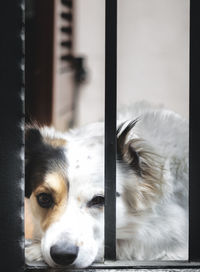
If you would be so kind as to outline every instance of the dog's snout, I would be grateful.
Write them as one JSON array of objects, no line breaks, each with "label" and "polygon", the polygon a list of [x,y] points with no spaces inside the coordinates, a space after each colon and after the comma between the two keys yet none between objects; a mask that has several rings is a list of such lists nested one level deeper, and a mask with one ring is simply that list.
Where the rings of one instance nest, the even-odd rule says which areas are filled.
[{"label": "dog's snout", "polygon": [[77,246],[70,244],[66,242],[62,242],[54,245],[50,248],[50,254],[53,260],[56,264],[63,265],[68,265],[72,264],[75,260],[77,258],[79,249]]}]

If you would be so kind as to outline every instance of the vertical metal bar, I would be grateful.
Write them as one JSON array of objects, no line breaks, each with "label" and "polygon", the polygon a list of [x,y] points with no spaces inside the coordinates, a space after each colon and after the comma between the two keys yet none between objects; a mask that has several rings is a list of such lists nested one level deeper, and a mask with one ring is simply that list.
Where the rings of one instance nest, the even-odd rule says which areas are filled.
[{"label": "vertical metal bar", "polygon": [[116,260],[116,97],[117,77],[116,79],[117,71],[117,4],[117,0],[106,0],[106,26],[105,33],[106,31],[105,40],[105,248],[104,255],[106,260]]},{"label": "vertical metal bar", "polygon": [[24,217],[23,213],[24,195],[24,173],[23,169],[24,161],[24,139],[23,135],[24,111],[23,105],[24,89],[24,65],[23,61],[24,31],[24,0],[9,1],[1,1],[0,16],[0,31],[1,35],[0,50],[0,85],[1,87],[0,94],[0,180],[0,265],[1,271],[22,271],[24,264]]},{"label": "vertical metal bar", "polygon": [[199,119],[200,113],[200,102],[199,98],[200,80],[199,66],[200,62],[200,18],[199,14],[200,10],[198,1],[192,0],[190,2],[190,153],[189,157],[190,163],[190,171],[189,178],[190,182],[189,191],[189,261],[200,261],[200,215],[199,211],[200,203],[200,192],[199,169],[200,143],[200,123]]}]

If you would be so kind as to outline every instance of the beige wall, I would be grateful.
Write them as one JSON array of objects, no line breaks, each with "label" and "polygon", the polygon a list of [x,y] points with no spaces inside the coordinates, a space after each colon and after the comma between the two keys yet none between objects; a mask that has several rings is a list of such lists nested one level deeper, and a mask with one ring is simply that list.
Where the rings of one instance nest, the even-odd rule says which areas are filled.
[{"label": "beige wall", "polygon": [[[118,0],[118,106],[126,105],[142,99],[155,103],[163,104],[188,118],[189,86],[189,0]],[[104,11],[105,7],[104,0],[74,0],[75,4],[76,19],[75,36],[75,53],[79,55],[83,55],[87,57],[87,63],[89,78],[87,83],[82,88],[78,105],[78,124],[80,125],[103,118],[104,112],[104,51],[105,39],[104,41],[105,29],[104,21],[105,15]]]}]

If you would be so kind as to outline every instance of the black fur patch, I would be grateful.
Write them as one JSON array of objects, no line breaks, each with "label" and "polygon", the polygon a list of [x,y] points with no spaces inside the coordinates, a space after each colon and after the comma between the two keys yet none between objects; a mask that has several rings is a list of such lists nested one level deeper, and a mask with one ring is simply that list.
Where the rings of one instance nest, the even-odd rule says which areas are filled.
[{"label": "black fur patch", "polygon": [[36,187],[44,181],[45,176],[47,173],[57,171],[64,175],[65,175],[65,171],[67,164],[63,149],[60,147],[54,147],[44,142],[41,134],[38,128],[32,127],[26,128],[25,143],[25,157],[26,161],[25,172],[25,196],[30,198],[31,193]]},{"label": "black fur patch", "polygon": [[128,165],[139,175],[141,175],[140,162],[139,154],[136,151],[132,145],[131,139],[128,143],[126,143],[127,137],[129,133],[134,127],[138,121],[138,119],[134,119],[136,120],[130,122],[122,131],[122,129],[125,123],[123,123],[118,127],[117,134],[117,159],[124,162]]}]

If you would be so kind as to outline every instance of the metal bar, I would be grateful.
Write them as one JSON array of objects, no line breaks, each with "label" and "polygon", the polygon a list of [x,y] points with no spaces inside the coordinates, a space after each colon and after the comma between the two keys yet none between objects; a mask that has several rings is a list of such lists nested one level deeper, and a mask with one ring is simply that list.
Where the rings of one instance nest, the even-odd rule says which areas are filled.
[{"label": "metal bar", "polygon": [[106,18],[105,41],[105,241],[104,256],[106,260],[116,260],[116,101],[117,73],[116,68],[117,70],[117,0],[106,0]]},{"label": "metal bar", "polygon": [[[132,272],[140,270],[144,272],[144,269],[147,272],[156,272],[158,269],[158,272],[163,271],[167,272],[171,271],[182,272],[195,272],[199,271],[200,267],[200,263],[198,262],[176,261],[105,261],[105,263],[95,263],[89,267],[85,269],[81,269],[83,270],[72,268],[74,269],[70,270],[67,268],[59,269],[55,269],[52,271],[67,272],[71,271],[76,272],[103,272],[109,272],[110,270],[113,272],[123,272],[121,271],[128,272]],[[51,271],[53,270],[46,265],[42,265],[44,266],[30,267],[26,267],[25,272],[53,272]]]},{"label": "metal bar", "polygon": [[189,191],[189,261],[200,261],[200,216],[199,212],[200,202],[200,193],[199,170],[200,138],[200,123],[199,119],[200,113],[199,90],[200,84],[199,65],[200,61],[200,43],[199,38],[200,34],[200,28],[199,5],[198,1],[192,0],[190,2],[190,153],[189,157],[190,165],[189,178],[190,182]]},{"label": "metal bar", "polygon": [[148,272],[152,270],[150,269],[170,269],[174,270],[173,269],[177,271],[177,269],[199,269],[200,267],[200,262],[196,262],[180,261],[156,261],[150,260],[152,261],[146,261],[122,260],[119,260],[115,261],[106,261],[103,263],[95,263],[90,267],[94,272],[94,269],[104,269],[105,271],[112,268],[112,272],[116,269],[118,272],[122,270],[128,271],[130,272],[132,268],[133,269],[137,270],[138,269],[149,269],[145,272]]},{"label": "metal bar", "polygon": [[24,48],[24,0],[8,1],[1,2],[0,17],[0,31],[1,35],[0,52],[0,87],[1,85],[0,97],[0,185],[0,261],[1,271],[22,271],[24,264],[24,211],[23,213],[24,199],[24,142],[23,132],[24,126],[24,103],[23,99],[24,95],[24,60],[23,62]]}]

